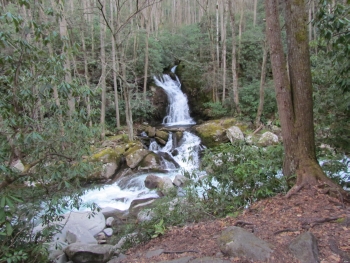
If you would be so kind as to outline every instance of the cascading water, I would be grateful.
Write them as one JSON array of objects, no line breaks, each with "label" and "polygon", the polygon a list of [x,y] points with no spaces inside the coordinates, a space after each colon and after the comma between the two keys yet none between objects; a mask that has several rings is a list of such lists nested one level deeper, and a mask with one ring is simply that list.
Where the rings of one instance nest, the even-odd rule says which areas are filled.
[{"label": "cascading water", "polygon": [[[188,101],[186,96],[181,90],[181,84],[177,76],[175,74],[175,80],[167,74],[163,74],[162,78],[154,77],[155,84],[163,89],[167,93],[169,103],[167,112],[167,116],[163,120],[163,124],[167,126],[189,125],[196,124],[190,116],[189,111]],[[170,71],[175,72],[176,66]]]},{"label": "cascading water", "polygon": [[[166,146],[162,147],[155,141],[150,141],[149,150],[159,154],[168,173],[151,173],[160,177],[168,177],[173,180],[177,174],[186,172],[191,173],[199,167],[199,152],[201,149],[201,142],[199,137],[185,130],[179,142],[174,143],[172,133],[170,133]],[[108,207],[116,208],[122,210],[128,209],[132,200],[141,198],[156,197],[158,196],[156,192],[145,188],[144,181],[149,173],[130,177],[124,177],[114,184],[106,186],[102,189],[89,191],[86,195],[82,197],[84,202],[94,202],[103,208]],[[186,126],[195,124],[189,113],[189,109],[186,96],[182,93],[180,82],[178,78],[174,80],[168,75],[164,74],[162,78],[158,78],[154,77],[156,84],[164,89],[167,94],[169,102],[168,114],[163,121],[165,126],[177,126],[181,125]],[[174,66],[172,72],[176,71]]]}]

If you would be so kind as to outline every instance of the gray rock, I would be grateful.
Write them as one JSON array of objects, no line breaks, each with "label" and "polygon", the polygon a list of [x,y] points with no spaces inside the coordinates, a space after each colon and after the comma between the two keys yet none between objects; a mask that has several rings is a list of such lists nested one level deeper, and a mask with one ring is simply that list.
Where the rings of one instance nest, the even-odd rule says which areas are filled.
[{"label": "gray rock", "polygon": [[119,263],[123,260],[127,258],[127,256],[121,253],[118,257],[113,258],[109,261],[106,263]]},{"label": "gray rock", "polygon": [[241,228],[232,226],[223,231],[219,238],[219,245],[221,250],[224,255],[232,257],[244,257],[250,260],[257,261],[267,261],[270,257],[271,253],[273,252],[272,247],[270,244],[260,239],[253,234]]},{"label": "gray rock", "polygon": [[235,141],[240,140],[244,140],[244,135],[240,128],[236,126],[231,126],[233,127],[228,128],[226,132],[226,135],[232,144]]},{"label": "gray rock", "polygon": [[177,174],[179,175],[176,175],[173,181],[173,184],[178,187],[184,186],[189,180],[188,178],[181,174]]},{"label": "gray rock", "polygon": [[113,229],[111,228],[106,228],[102,231],[109,237],[113,235]]},{"label": "gray rock", "polygon": [[137,214],[137,219],[139,222],[143,222],[152,220],[154,218],[155,214],[155,212],[151,209],[145,209],[141,211]]},{"label": "gray rock", "polygon": [[174,186],[172,180],[168,177],[163,177],[158,187],[158,191],[157,192],[159,196],[166,196],[170,190],[174,188]]},{"label": "gray rock", "polygon": [[146,155],[150,153],[151,152],[145,149],[138,149],[134,151],[133,151],[130,153],[125,157],[127,165],[131,168],[135,168],[142,160]]},{"label": "gray rock", "polygon": [[262,134],[258,142],[258,145],[262,146],[266,146],[278,144],[279,143],[278,136],[270,132],[266,132]]},{"label": "gray rock", "polygon": [[160,185],[162,181],[162,178],[155,175],[151,175],[153,174],[147,176],[144,182],[146,188],[147,187],[149,189],[155,189],[159,188]]},{"label": "gray rock", "polygon": [[74,243],[70,245],[65,249],[65,251],[66,255],[75,263],[104,263],[110,260],[114,253],[115,249],[112,245],[98,245],[86,244]]},{"label": "gray rock", "polygon": [[106,225],[107,227],[111,227],[113,223],[114,219],[113,217],[108,217],[106,220]]},{"label": "gray rock", "polygon": [[160,157],[156,154],[152,152],[148,154],[147,154],[140,163],[138,169],[141,170],[150,170],[148,169],[155,170],[160,170],[163,168],[162,166]]},{"label": "gray rock", "polygon": [[118,167],[118,166],[115,162],[113,163],[108,163],[103,165],[103,170],[101,174],[102,178],[109,179],[110,179],[116,174]]},{"label": "gray rock", "polygon": [[161,255],[164,251],[164,249],[156,249],[158,250],[154,250],[148,251],[145,255],[145,257],[149,259],[150,258]]},{"label": "gray rock", "polygon": [[319,253],[317,244],[317,240],[311,232],[305,232],[297,237],[297,238],[293,240],[289,246],[289,248],[293,255],[302,263],[318,263],[319,261],[318,256],[319,258]]},{"label": "gray rock", "polygon": [[97,244],[97,241],[91,233],[84,228],[78,225],[74,225],[67,230],[66,235],[66,239],[68,244],[76,243],[93,244]]}]

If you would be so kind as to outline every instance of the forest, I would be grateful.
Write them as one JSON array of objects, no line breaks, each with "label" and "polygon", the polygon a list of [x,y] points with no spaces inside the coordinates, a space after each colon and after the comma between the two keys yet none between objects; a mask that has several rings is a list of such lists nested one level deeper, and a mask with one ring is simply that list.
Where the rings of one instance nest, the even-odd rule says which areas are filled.
[{"label": "forest", "polygon": [[[225,143],[210,147],[202,153],[203,161],[212,172],[211,176],[229,188],[221,189],[209,183],[211,197],[202,204],[206,214],[223,217],[257,200],[281,193],[294,194],[307,185],[322,181],[349,202],[350,103],[350,0],[310,0],[306,1],[248,0],[0,0],[0,245],[0,262],[47,262],[48,253],[46,243],[58,229],[48,229],[34,236],[32,230],[39,222],[46,224],[60,219],[65,211],[82,207],[81,197],[91,183],[91,175],[101,168],[101,163],[90,161],[90,157],[112,136],[121,136],[122,143],[138,143],[142,125],[161,126],[167,107],[166,94],[155,84],[155,78],[170,73],[174,66],[188,100],[191,116],[198,125],[214,120],[234,118],[251,134],[277,126],[282,134],[281,144],[262,151],[241,143],[233,145]],[[257,192],[246,186],[247,182],[265,185]],[[279,170],[285,178],[270,180],[268,174],[276,174]],[[215,166],[216,156],[221,156],[224,166]],[[320,167],[316,159],[328,160],[327,165]],[[253,160],[254,165],[247,167],[246,158]],[[151,237],[157,229],[153,220]],[[260,174],[259,178],[251,179],[251,174]],[[91,209],[97,209],[97,204],[91,204]],[[164,222],[171,225],[179,222]]]}]

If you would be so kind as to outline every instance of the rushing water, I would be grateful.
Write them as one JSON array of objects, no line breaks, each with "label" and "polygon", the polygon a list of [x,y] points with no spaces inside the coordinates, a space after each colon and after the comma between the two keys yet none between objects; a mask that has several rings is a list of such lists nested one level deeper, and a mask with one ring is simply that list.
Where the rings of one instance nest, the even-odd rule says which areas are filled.
[{"label": "rushing water", "polygon": [[[161,87],[167,94],[169,103],[167,111],[167,115],[163,120],[163,124],[167,126],[184,125],[188,125],[195,124],[194,120],[190,117],[189,110],[188,101],[186,95],[182,92],[181,88],[181,84],[176,74],[174,80],[169,74],[163,74],[163,76],[158,78],[159,77],[154,77],[154,80],[157,86]],[[173,73],[175,71],[175,67],[172,70]]]},{"label": "rushing water", "polygon": [[[201,149],[201,141],[199,137],[189,132],[185,131],[180,141],[175,143],[171,132],[169,138],[165,146],[161,147],[155,140],[150,143],[149,150],[153,151],[161,156],[164,167],[169,173],[151,173],[160,177],[166,176],[173,180],[177,174],[185,173],[186,172],[190,173],[199,168],[199,152]],[[109,207],[116,208],[120,210],[125,210],[129,208],[131,202],[135,199],[154,197],[158,197],[156,191],[147,189],[144,185],[144,181],[149,173],[142,174],[120,179],[112,185],[108,185],[100,189],[88,191],[82,198],[83,202],[87,203],[94,202],[102,208]],[[189,113],[189,109],[186,95],[182,93],[180,81],[177,77],[173,79],[168,75],[164,74],[162,78],[155,78],[155,83],[166,91],[169,100],[168,113],[163,122],[164,126],[173,126],[190,125],[195,124]],[[165,154],[168,158],[162,158]],[[170,157],[174,162],[169,161]],[[175,67],[171,70],[175,72]]]}]

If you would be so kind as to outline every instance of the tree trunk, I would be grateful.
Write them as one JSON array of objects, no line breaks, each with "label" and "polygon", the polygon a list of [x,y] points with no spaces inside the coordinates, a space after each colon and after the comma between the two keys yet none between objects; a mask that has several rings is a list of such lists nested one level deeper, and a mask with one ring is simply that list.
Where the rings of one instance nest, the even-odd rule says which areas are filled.
[{"label": "tree trunk", "polygon": [[221,38],[222,46],[222,77],[223,81],[222,85],[223,89],[222,98],[222,103],[224,104],[226,97],[226,67],[227,69],[226,62],[226,34],[227,14],[227,10],[226,1],[222,1],[221,4],[222,17],[221,20],[221,32],[222,40]]},{"label": "tree trunk", "polygon": [[257,14],[257,0],[254,0],[254,4],[253,19],[253,26],[255,27],[256,26]]},{"label": "tree trunk", "polygon": [[[119,70],[118,64],[116,56],[116,43],[115,39],[114,32],[111,32],[112,52],[112,62],[113,76],[114,96],[115,105],[116,117],[116,124],[117,128],[120,128],[120,121],[119,102],[118,90],[117,81],[117,74]],[[114,23],[114,6],[115,2],[114,0],[110,0],[111,18],[111,24],[113,27]],[[119,19],[117,18],[116,24],[116,28],[118,28],[119,24]]]},{"label": "tree trunk", "polygon": [[232,51],[231,55],[232,59],[232,76],[233,96],[234,103],[236,110],[236,111],[239,115],[241,113],[239,105],[239,101],[238,82],[236,64],[236,39],[235,20],[235,16],[233,12],[233,4],[232,0],[228,0],[229,8],[230,19],[232,34]]},{"label": "tree trunk", "polygon": [[285,12],[285,19],[287,32],[289,75],[290,73],[290,83],[288,80],[285,59],[282,47],[281,35],[279,23],[278,4],[278,0],[265,0],[267,29],[275,87],[278,109],[282,130],[283,141],[285,153],[283,172],[285,176],[289,176],[295,173],[297,177],[296,184],[290,193],[292,193],[307,185],[314,185],[321,181],[329,185],[332,189],[336,188],[338,192],[342,190],[325,175],[317,161],[315,151],[313,116],[312,87],[307,26],[307,16],[304,0],[285,0],[286,9]]},{"label": "tree trunk", "polygon": [[150,27],[150,21],[151,15],[150,17],[151,11],[151,7],[148,7],[145,13],[146,32],[145,47],[145,57],[144,74],[143,93],[143,98],[145,102],[147,99],[147,85],[148,73],[149,55],[149,45]]},{"label": "tree trunk", "polygon": [[261,120],[261,116],[263,111],[264,101],[264,92],[266,73],[266,69],[268,50],[267,44],[267,40],[265,38],[263,46],[263,60],[261,70],[260,93],[259,100],[259,104],[256,118],[255,123],[256,128],[258,128],[260,126]]},{"label": "tree trunk", "polygon": [[[101,132],[101,137],[104,138],[105,136],[105,122],[106,102],[106,65],[105,44],[105,40],[106,24],[101,14],[100,17],[100,24],[101,30],[100,28],[100,33],[101,63],[101,76],[100,83],[102,90],[101,104],[101,108],[100,123],[102,131]],[[101,0],[101,4],[103,5],[103,11],[105,14],[105,0]]]}]

